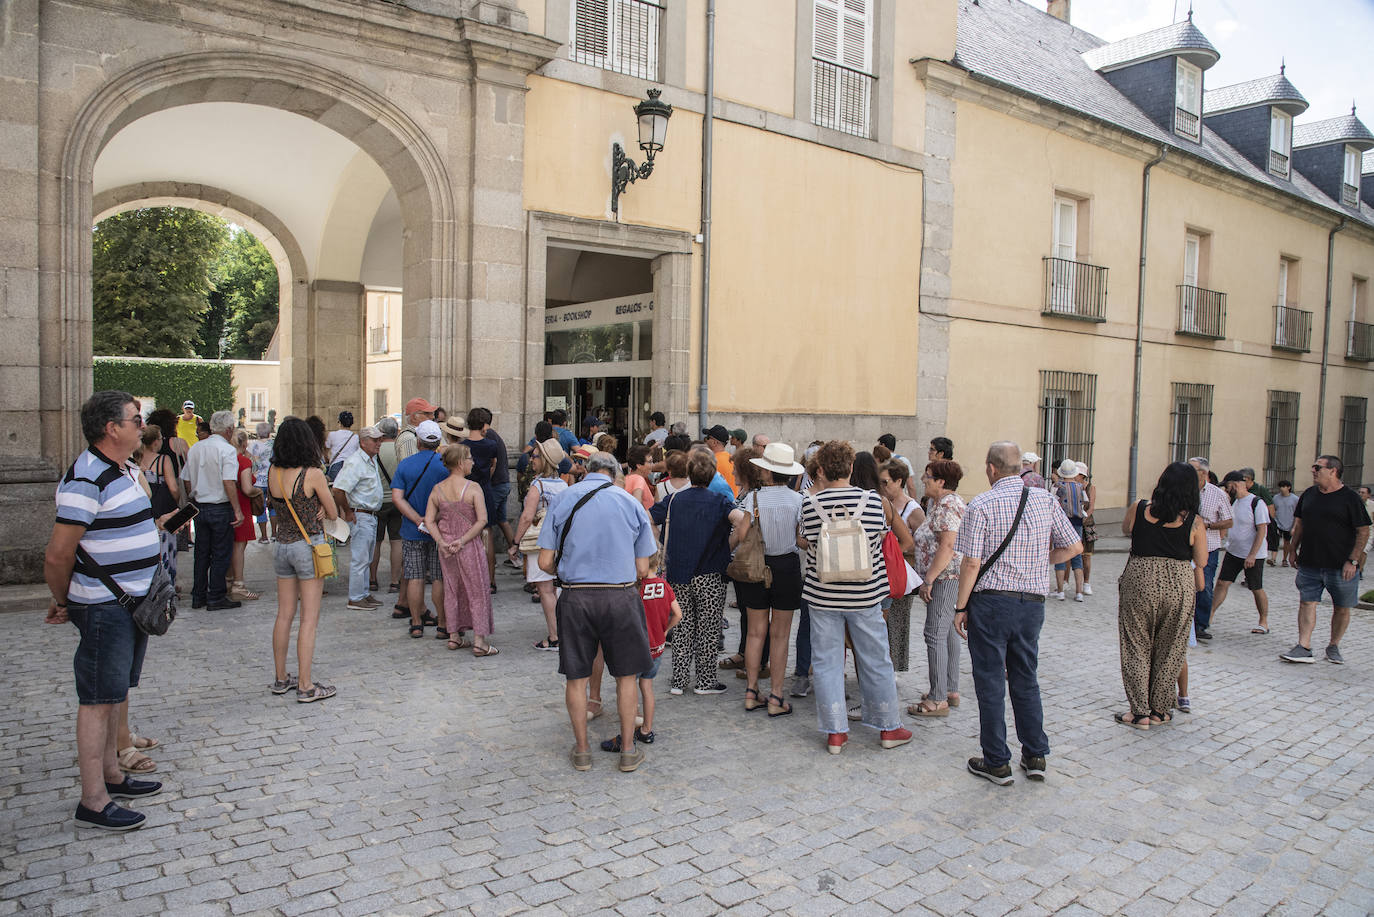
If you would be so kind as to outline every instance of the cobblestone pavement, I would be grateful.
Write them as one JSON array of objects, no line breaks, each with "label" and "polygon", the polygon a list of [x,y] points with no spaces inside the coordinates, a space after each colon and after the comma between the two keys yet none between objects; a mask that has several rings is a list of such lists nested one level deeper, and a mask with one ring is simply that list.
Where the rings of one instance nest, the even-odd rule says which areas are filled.
[{"label": "cobblestone pavement", "polygon": [[[645,913],[947,914],[1368,914],[1374,907],[1374,692],[1370,614],[1359,610],[1343,647],[1348,665],[1287,666],[1275,658],[1294,641],[1296,598],[1290,571],[1269,569],[1275,634],[1252,637],[1250,597],[1233,591],[1215,626],[1216,640],[1191,652],[1193,712],[1148,733],[1117,726],[1110,715],[1124,708],[1116,644],[1115,581],[1125,557],[1098,554],[1096,595],[1083,604],[1051,602],[1042,642],[1041,673],[1052,752],[1048,781],[997,788],[964,772],[964,758],[978,753],[976,708],[964,658],[966,703],[947,719],[912,721],[916,740],[888,752],[862,727],[841,756],[825,755],[811,698],[796,702],[797,715],[775,720],[741,711],[743,683],[732,678],[723,697],[669,696],[660,677],[657,740],[637,773],[619,774],[614,757],[597,751],[593,771],[577,774],[567,763],[571,742],[554,655],[529,648],[542,634],[542,617],[511,574],[499,575],[497,658],[476,659],[432,639],[412,640],[384,613],[348,612],[340,581],[327,598],[315,668],[339,696],[310,706],[269,695],[271,598],[228,612],[185,611],[168,636],[154,639],[133,707],[135,729],[164,743],[154,754],[167,790],[142,806],[149,826],[123,837],[76,832],[70,819],[78,796],[70,659],[76,631],[42,624],[40,612],[1,614],[4,750],[0,784],[0,913],[204,914],[279,913]],[[918,636],[911,672],[898,675],[903,700],[918,698],[926,673]],[[269,587],[269,554],[255,543],[249,554],[250,582]],[[605,717],[591,724],[594,741],[615,731]]]}]

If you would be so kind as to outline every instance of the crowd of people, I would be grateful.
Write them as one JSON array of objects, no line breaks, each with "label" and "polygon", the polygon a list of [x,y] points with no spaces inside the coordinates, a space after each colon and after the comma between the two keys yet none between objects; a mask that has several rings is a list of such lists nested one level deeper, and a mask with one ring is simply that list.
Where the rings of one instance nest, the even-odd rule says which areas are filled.
[{"label": "crowd of people", "polygon": [[[191,607],[215,612],[259,598],[244,583],[244,548],[254,537],[271,544],[277,599],[271,692],[311,704],[337,694],[312,667],[326,579],[336,571],[335,542],[347,542],[347,608],[380,610],[382,543],[389,540],[391,614],[418,640],[431,628],[448,649],[494,657],[496,559],[521,571],[547,631],[533,649],[557,653],[574,740],[569,761],[579,771],[593,766],[588,723],[601,715],[603,671],[616,681],[617,733],[600,743],[626,772],[638,769],[655,737],[654,683],[664,654],[671,651],[670,694],[722,695],[729,669],[744,681],[743,710],[780,718],[794,713],[790,699],[813,694],[827,753],[842,755],[854,720],[876,731],[881,748],[896,749],[912,740],[901,716],[946,717],[960,704],[960,657],[966,640],[979,713],[981,755],[968,759],[968,772],[1002,786],[1014,780],[1004,712],[1009,697],[1026,777],[1043,781],[1049,752],[1036,669],[1046,598],[1089,597],[1096,494],[1086,466],[1066,458],[1044,479],[1037,456],[1006,440],[989,446],[982,469],[989,488],[965,503],[969,477],[946,436],[931,440],[924,466],[898,454],[891,434],[865,452],[838,440],[813,442],[798,455],[790,445],[714,424],[695,439],[656,412],[645,440],[625,448],[590,415],[577,436],[561,410],[545,415],[513,464],[486,408],[451,416],[419,396],[408,401],[403,415],[357,429],[346,410],[332,434],[316,416],[260,426],[253,439],[223,410],[202,423],[188,401],[181,416],[154,411],[145,427],[136,400],[122,392],[97,392],[82,409],[87,447],[60,483],[45,576],[53,597],[47,619],[77,625],[78,754],[83,779],[77,824],[117,830],[138,827],[145,817],[114,802],[158,793],[149,740],[128,729],[128,692],[137,685],[147,642],[105,580],[110,574],[128,597],[144,595],[159,564],[173,575],[185,528],[170,531],[169,521],[188,502],[196,509]],[[1335,604],[1326,658],[1337,664],[1369,535],[1367,501],[1342,485],[1340,460],[1322,455],[1313,466],[1315,485],[1298,497],[1286,480],[1273,497],[1243,468],[1214,483],[1204,457],[1166,467],[1150,497],[1127,508],[1122,525],[1132,547],[1118,593],[1121,669],[1128,706],[1115,720],[1137,729],[1157,728],[1188,707],[1186,654],[1189,643],[1205,639],[1232,582],[1242,575],[1259,611],[1255,634],[1268,634],[1268,603],[1261,584],[1271,539],[1283,540],[1282,562],[1297,565],[1299,641],[1282,659],[1310,663],[1316,603],[1325,589]],[[903,708],[894,673],[909,670],[910,618],[916,598],[923,604],[928,689]],[[731,586],[742,634],[738,652],[721,658]],[[794,621],[797,625],[791,685],[785,685]],[[288,664],[295,629],[295,673]]]}]

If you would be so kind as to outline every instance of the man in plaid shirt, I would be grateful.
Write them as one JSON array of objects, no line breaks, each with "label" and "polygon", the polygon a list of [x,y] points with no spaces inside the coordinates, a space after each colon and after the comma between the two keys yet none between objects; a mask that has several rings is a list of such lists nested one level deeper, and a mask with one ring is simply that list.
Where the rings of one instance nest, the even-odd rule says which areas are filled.
[{"label": "man in plaid shirt", "polygon": [[[1053,495],[1042,488],[1027,488],[1020,477],[1022,452],[1017,444],[1005,440],[991,444],[984,469],[992,489],[970,500],[961,523],[955,548],[962,556],[954,627],[967,641],[979,707],[982,757],[968,759],[969,772],[1002,786],[1013,782],[1005,721],[1005,692],[1009,690],[1018,738],[1022,747],[1021,766],[1031,780],[1043,781],[1049,747],[1037,677],[1038,641],[1044,618],[1044,601],[1051,582],[1051,564],[1066,562],[1083,551],[1081,540]],[[1019,525],[1004,551],[980,579],[979,570],[1012,530],[1024,488],[1026,505]]]},{"label": "man in plaid shirt", "polygon": [[1230,502],[1226,492],[1209,480],[1209,461],[1202,457],[1193,457],[1188,460],[1198,474],[1200,490],[1200,502],[1199,515],[1204,521],[1207,541],[1208,561],[1204,570],[1204,589],[1196,593],[1195,610],[1195,633],[1198,640],[1209,640],[1213,638],[1209,630],[1211,617],[1216,573],[1221,552],[1221,533],[1231,528],[1234,520]]}]

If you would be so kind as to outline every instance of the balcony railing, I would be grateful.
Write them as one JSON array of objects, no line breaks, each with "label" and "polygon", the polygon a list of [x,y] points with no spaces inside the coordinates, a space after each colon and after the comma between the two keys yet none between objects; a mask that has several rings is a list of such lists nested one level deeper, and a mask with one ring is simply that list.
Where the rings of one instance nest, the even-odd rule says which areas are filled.
[{"label": "balcony railing", "polygon": [[1189,285],[1178,285],[1179,313],[1177,334],[1217,339],[1225,338],[1226,294]]},{"label": "balcony railing", "polygon": [[1359,204],[1359,187],[1347,184],[1342,184],[1342,204],[1347,207],[1354,208],[1358,208]]},{"label": "balcony railing", "polygon": [[1107,268],[1060,258],[1044,257],[1044,304],[1041,314],[1104,323],[1107,291]]},{"label": "balcony railing", "polygon": [[1270,149],[1269,154],[1269,172],[1286,177],[1289,173],[1289,157],[1286,155]]},{"label": "balcony railing", "polygon": [[368,352],[373,354],[380,353],[386,353],[388,350],[388,328],[385,325],[381,326],[368,328]]},{"label": "balcony railing", "polygon": [[1184,110],[1175,108],[1175,132],[1181,135],[1196,139],[1199,137],[1199,115]]},{"label": "balcony railing", "polygon": [[1310,351],[1312,312],[1279,305],[1275,307],[1275,316],[1274,349],[1305,353]]},{"label": "balcony railing", "polygon": [[1348,328],[1346,358],[1353,361],[1366,362],[1374,362],[1374,324],[1351,321],[1346,324]]},{"label": "balcony railing", "polygon": [[813,121],[816,125],[867,138],[872,137],[872,100],[875,77],[862,71],[820,58],[813,58]]}]

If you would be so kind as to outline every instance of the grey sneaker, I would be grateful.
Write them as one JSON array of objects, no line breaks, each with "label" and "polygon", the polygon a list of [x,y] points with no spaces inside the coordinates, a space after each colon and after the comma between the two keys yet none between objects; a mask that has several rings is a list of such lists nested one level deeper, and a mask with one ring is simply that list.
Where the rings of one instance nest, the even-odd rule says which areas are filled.
[{"label": "grey sneaker", "polygon": [[289,673],[284,681],[274,681],[271,686],[271,693],[275,695],[283,695],[292,690],[297,689],[298,685],[297,677]]},{"label": "grey sneaker", "polygon": [[1008,763],[995,767],[990,765],[982,758],[969,758],[967,764],[967,768],[970,773],[1000,786],[1011,785],[1014,781],[1013,772]]},{"label": "grey sneaker", "polygon": [[1020,762],[1020,767],[1027,775],[1028,779],[1038,782],[1043,782],[1045,778],[1046,764],[1046,758],[1039,756],[1030,756],[1022,755]]},{"label": "grey sneaker", "polygon": [[810,677],[806,675],[798,675],[793,678],[792,684],[790,692],[790,696],[797,698],[803,698],[809,696],[812,690],[812,682]]},{"label": "grey sneaker", "polygon": [[1315,660],[1312,651],[1308,648],[1304,647],[1300,644],[1296,644],[1293,648],[1279,656],[1281,660],[1292,663],[1313,663]]},{"label": "grey sneaker", "polygon": [[1337,645],[1329,645],[1325,651],[1325,657],[1327,661],[1336,664],[1343,664],[1344,660]]},{"label": "grey sneaker", "polygon": [[847,716],[850,721],[858,721],[862,719],[862,703],[858,703],[852,705],[847,708]]},{"label": "grey sneaker", "polygon": [[297,688],[296,693],[296,698],[299,703],[310,703],[326,699],[334,696],[337,692],[336,687],[315,682],[309,691],[303,691]]}]

